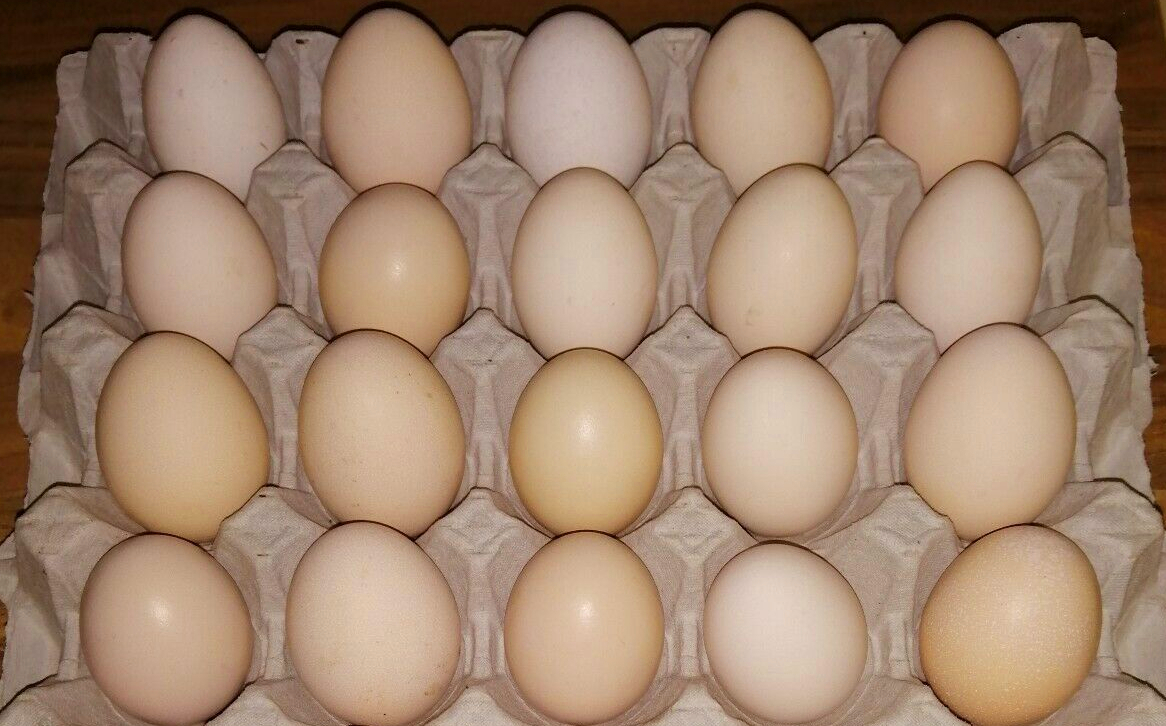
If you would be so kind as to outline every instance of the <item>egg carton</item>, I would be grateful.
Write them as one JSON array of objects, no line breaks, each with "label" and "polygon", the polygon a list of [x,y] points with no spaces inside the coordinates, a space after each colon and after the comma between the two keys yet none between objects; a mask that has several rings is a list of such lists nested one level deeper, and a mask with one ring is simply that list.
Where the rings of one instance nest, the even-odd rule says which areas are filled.
[{"label": "egg carton", "polygon": [[[1067,371],[1078,410],[1077,446],[1069,483],[1039,519],[1080,544],[1097,571],[1103,598],[1102,637],[1092,672],[1076,696],[1046,724],[1166,724],[1166,577],[1161,516],[1152,503],[1141,435],[1152,415],[1140,269],[1132,241],[1113,48],[1067,23],[1023,25],[999,37],[1020,77],[1025,117],[1013,168],[1037,210],[1045,251],[1039,292],[1028,324],[1050,344]],[[120,353],[143,331],[123,293],[119,259],[121,227],[133,196],[157,171],[142,129],[140,82],[151,41],[137,34],[102,34],[88,51],[65,56],[58,69],[60,111],[45,199],[42,250],[35,267],[34,321],[22,369],[19,415],[32,446],[26,510],[0,549],[0,597],[9,608],[0,724],[136,724],[114,710],[89,677],[78,643],[78,604],[87,574],[107,548],[141,530],[121,512],[102,483],[93,440],[95,405],[106,374]],[[831,78],[837,118],[828,168],[851,204],[860,238],[859,273],[847,314],[818,357],[847,391],[859,423],[858,468],[844,504],[818,528],[793,539],[827,558],[853,585],[867,616],[870,642],[865,672],[854,695],[819,724],[960,724],[922,681],[915,632],[927,593],[962,546],[950,524],[903,483],[900,437],[914,394],[938,355],[932,335],[891,301],[891,276],[898,238],[923,192],[913,163],[872,134],[879,87],[901,44],[885,25],[840,26],[815,40]],[[665,650],[651,689],[617,724],[758,723],[734,707],[710,676],[701,633],[704,592],[725,561],[758,541],[717,508],[701,465],[699,423],[718,379],[739,357],[705,321],[704,268],[718,228],[735,199],[722,175],[693,149],[687,99],[709,34],[700,28],[663,28],[632,44],[649,80],[653,111],[652,163],[631,189],[650,226],[661,268],[651,332],[627,360],[649,388],[661,417],[666,447],[659,486],[646,511],[622,538],[645,562],[659,587],[666,618]],[[489,29],[465,33],[451,44],[473,100],[475,152],[448,173],[439,194],[465,234],[473,271],[467,319],[431,356],[458,400],[467,437],[466,467],[455,508],[417,540],[449,580],[462,616],[462,651],[456,678],[432,722],[444,724],[550,724],[525,704],[506,672],[501,626],[507,596],[522,566],[548,538],[522,507],[508,472],[506,440],[517,397],[543,360],[522,337],[506,273],[517,225],[537,186],[505,153],[504,81],[523,36]],[[247,687],[213,725],[336,724],[299,685],[285,651],[283,621],[286,590],[300,555],[332,522],[312,492],[297,458],[296,402],[306,370],[329,336],[316,289],[316,262],[328,228],[355,193],[330,169],[319,131],[320,84],[336,38],[325,33],[293,31],[278,35],[263,58],[281,95],[291,140],[256,170],[246,204],[266,234],[278,271],[280,305],[240,338],[232,364],[259,403],[269,432],[272,482],[225,522],[210,550],[241,586],[257,636]]]}]

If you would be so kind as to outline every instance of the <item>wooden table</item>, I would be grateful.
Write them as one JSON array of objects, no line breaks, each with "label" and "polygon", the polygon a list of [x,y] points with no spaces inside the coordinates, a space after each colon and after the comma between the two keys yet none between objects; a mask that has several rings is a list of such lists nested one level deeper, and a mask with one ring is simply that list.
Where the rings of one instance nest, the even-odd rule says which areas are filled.
[{"label": "wooden table", "polygon": [[[180,0],[8,0],[0,13],[3,38],[0,44],[0,537],[6,537],[21,506],[28,468],[28,444],[15,418],[20,353],[29,331],[31,308],[24,291],[30,290],[32,265],[38,246],[42,191],[47,171],[56,113],[55,67],[62,54],[87,47],[98,30],[138,29],[152,34],[187,3]],[[1079,22],[1085,33],[1106,39],[1118,49],[1118,95],[1123,108],[1135,241],[1144,266],[1146,311],[1152,355],[1159,360],[1166,356],[1166,46],[1160,12],[1155,0],[1014,0],[1008,4],[985,0],[867,0],[786,0],[781,7],[813,37],[842,22],[871,19],[889,23],[902,38],[931,18],[951,13],[970,14],[997,32],[1030,19],[1071,19]],[[286,26],[315,26],[339,31],[370,0],[204,0],[204,7],[230,20],[259,48]],[[464,28],[502,25],[524,31],[563,0],[413,0],[412,5],[433,21],[448,40]],[[634,37],[660,22],[715,25],[744,0],[592,0],[590,4]],[[1154,421],[1145,433],[1146,450],[1158,502],[1166,505],[1166,374],[1153,377]]]}]

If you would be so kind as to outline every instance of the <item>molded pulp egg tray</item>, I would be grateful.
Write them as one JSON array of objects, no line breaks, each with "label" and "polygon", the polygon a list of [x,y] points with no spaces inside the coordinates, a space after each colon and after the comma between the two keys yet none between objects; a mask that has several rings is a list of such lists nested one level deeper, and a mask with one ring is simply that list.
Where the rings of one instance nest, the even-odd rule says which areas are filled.
[{"label": "molded pulp egg tray", "polygon": [[[1162,519],[1153,505],[1141,436],[1152,415],[1140,269],[1132,241],[1113,48],[1068,24],[1040,23],[1015,28],[999,38],[1015,66],[1023,92],[1023,124],[1012,168],[1036,207],[1045,249],[1040,289],[1028,324],[1053,347],[1070,377],[1079,416],[1075,459],[1068,484],[1039,520],[1071,537],[1087,553],[1100,579],[1104,604],[1102,638],[1092,673],[1074,698],[1048,724],[1166,725],[1166,585]],[[157,168],[143,133],[139,82],[152,43],[140,34],[103,34],[88,51],[67,55],[58,68],[60,111],[46,190],[41,252],[35,266],[34,321],[24,358],[18,414],[32,444],[26,509],[0,550],[0,597],[9,609],[0,724],[125,724],[89,678],[79,647],[78,602],[87,574],[108,547],[138,531],[104,489],[93,442],[95,404],[109,367],[142,330],[124,295],[119,261],[120,235],[127,207]],[[860,430],[859,464],[848,498],[827,523],[796,539],[836,565],[855,588],[869,621],[870,655],[860,687],[822,724],[959,724],[922,681],[915,631],[927,593],[962,546],[947,519],[932,511],[904,481],[899,439],[914,394],[938,355],[932,336],[892,301],[891,278],[897,241],[922,192],[915,164],[873,135],[878,89],[901,44],[887,27],[844,25],[816,39],[833,85],[837,118],[828,168],[850,201],[861,240],[858,277],[845,319],[819,354],[853,402]],[[724,178],[693,147],[687,100],[709,34],[700,28],[666,28],[647,33],[633,44],[649,80],[653,109],[652,163],[631,190],[651,226],[660,265],[658,298],[649,333],[627,361],[647,383],[660,413],[666,440],[663,474],[651,505],[623,538],[652,570],[666,613],[666,643],[654,686],[619,723],[708,724],[748,722],[710,678],[701,635],[703,593],[724,563],[756,540],[715,506],[702,472],[698,424],[715,384],[739,356],[708,324],[703,275],[711,244],[734,198]],[[434,719],[441,724],[548,723],[524,704],[506,672],[500,623],[509,592],[522,565],[548,538],[522,509],[507,470],[506,435],[518,394],[543,361],[522,337],[506,273],[516,227],[537,186],[507,155],[503,121],[505,80],[523,36],[493,30],[466,32],[451,45],[473,102],[475,151],[446,176],[440,194],[466,237],[474,278],[465,322],[432,356],[457,397],[467,436],[466,468],[456,507],[417,540],[449,579],[462,615],[462,654],[457,677]],[[297,30],[276,37],[264,58],[281,96],[291,140],[256,170],[246,205],[264,230],[277,264],[281,304],[241,338],[232,363],[260,405],[269,431],[272,481],[226,522],[210,550],[237,581],[249,606],[257,638],[247,689],[212,723],[220,725],[334,724],[295,680],[283,640],[283,599],[301,553],[331,524],[297,462],[296,402],[306,370],[328,337],[316,289],[316,260],[332,220],[355,194],[328,166],[320,135],[320,86],[336,37]]]}]

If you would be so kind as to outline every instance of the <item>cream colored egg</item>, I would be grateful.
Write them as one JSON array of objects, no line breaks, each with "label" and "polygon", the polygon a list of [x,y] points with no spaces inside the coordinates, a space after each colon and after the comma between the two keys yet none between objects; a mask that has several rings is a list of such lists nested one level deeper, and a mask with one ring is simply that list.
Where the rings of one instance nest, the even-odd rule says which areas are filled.
[{"label": "cream colored egg", "polygon": [[912,37],[899,53],[888,72],[879,98],[877,130],[884,139],[918,163],[924,189],[928,189],[949,171],[971,160],[985,160],[1003,166],[1009,163],[1018,142],[1021,117],[1020,85],[1010,60],[996,39],[969,21],[951,20],[931,24]]},{"label": "cream colored egg", "polygon": [[894,283],[897,300],[913,317],[934,333],[939,350],[944,350],[959,337],[979,327],[996,322],[1023,323],[1032,308],[1040,280],[1043,251],[1039,223],[1026,193],[1007,171],[989,162],[975,161],[956,168],[934,186],[914,212],[903,233],[895,262]]},{"label": "cream colored egg", "polygon": [[242,689],[251,663],[254,635],[248,610],[239,588],[219,563],[198,546],[174,537],[147,533],[123,541],[109,550],[95,565],[86,582],[80,604],[79,625],[82,656],[94,681],[116,707],[137,719],[165,726],[184,726],[205,721],[224,709]]},{"label": "cream colored egg", "polygon": [[446,695],[458,667],[461,644],[460,619],[455,597],[441,572],[421,548],[395,530],[370,522],[356,522],[338,526],[324,534],[303,554],[288,588],[285,623],[288,653],[299,680],[325,709],[344,721],[374,726],[397,726],[417,721],[432,711]]},{"label": "cream colored egg", "polygon": [[223,519],[239,509],[266,482],[269,464],[267,431],[258,407],[242,380],[218,354],[197,340],[177,333],[161,332],[144,337],[127,348],[108,373],[97,404],[95,427],[96,453],[105,482],[116,501],[131,518],[148,530],[176,535],[197,542],[213,540]]},{"label": "cream colored egg", "polygon": [[649,227],[633,198],[614,178],[594,169],[580,168],[564,172],[543,186],[531,202],[518,227],[511,260],[511,277],[515,307],[523,328],[536,350],[546,358],[575,347],[594,347],[625,358],[643,338],[654,307],[657,285],[657,259]]},{"label": "cream colored egg", "polygon": [[663,436],[657,411],[647,388],[631,368],[611,354],[591,349],[576,349],[558,355],[540,368],[519,397],[509,433],[509,459],[515,487],[525,507],[539,523],[555,534],[577,530],[594,530],[617,534],[627,528],[647,506],[655,490],[662,464]]},{"label": "cream colored egg", "polygon": [[265,316],[277,303],[277,280],[274,262],[261,229],[242,204],[220,185],[201,175],[185,172],[175,172],[155,178],[140,191],[128,211],[122,238],[122,272],[126,294],[146,331],[178,331],[208,343],[227,359],[232,357],[238,337]]},{"label": "cream colored egg", "polygon": [[724,172],[735,193],[739,195],[756,180],[773,169],[799,162],[821,167],[827,160],[833,132],[833,98],[829,78],[817,50],[794,24],[777,14],[760,8],[737,13],[722,25],[712,38],[703,56],[692,92],[691,111],[696,147],[707,161]]},{"label": "cream colored egg", "polygon": [[355,198],[335,220],[320,254],[318,280],[322,307],[331,329],[338,334],[363,327],[387,331],[409,341],[428,357],[443,338],[461,323],[469,294],[470,268],[464,240],[454,218],[436,197],[422,189],[408,184],[389,184],[372,188]]},{"label": "cream colored egg", "polygon": [[405,182],[436,193],[446,172],[469,154],[472,140],[472,119],[469,95],[459,69],[448,47],[425,21],[402,9],[380,8],[365,13],[347,29],[332,53],[321,91],[321,125],[325,146],[338,173],[358,192],[389,182]]},{"label": "cream colored egg", "polygon": [[703,626],[703,643],[714,680],[737,706],[754,716],[785,724],[810,722],[831,713],[849,698],[863,675],[868,649],[867,625],[861,603],[846,579],[825,560],[807,549],[785,543],[769,543],[751,547],[730,560],[713,580],[706,597]]},{"label": "cream colored egg", "polygon": [[1060,708],[1073,696],[1090,671],[1098,649],[1101,629],[1102,609],[1098,579],[1087,557],[1070,539],[1053,530],[1038,526],[1024,525],[1004,528],[979,539],[962,552],[942,574],[926,602],[918,628],[921,663],[926,679],[938,697],[960,717],[980,726],[1025,726],[1036,723]]},{"label": "cream colored egg", "polygon": [[281,100],[267,70],[246,41],[226,25],[203,15],[185,15],[167,26],[154,43],[142,78],[142,114],[148,142],[162,171],[185,170],[200,173],[220,183],[239,199],[246,198],[254,168],[277,151],[287,139]]},{"label": "cream colored egg", "polygon": [[540,23],[521,44],[509,75],[506,93],[506,136],[513,158],[541,185],[565,170],[577,167],[594,167],[616,178],[624,187],[630,187],[645,167],[651,144],[651,98],[643,70],[624,36],[604,20],[588,12],[570,11],[558,13]]},{"label": "cream colored egg", "polygon": [[340,521],[367,520],[388,525],[414,538],[450,509],[459,486],[464,466],[465,442],[458,405],[441,374],[418,350],[400,338],[380,331],[360,330],[339,337],[322,350],[306,374],[299,403],[299,445],[302,464],[314,491],[328,511]]},{"label": "cream colored egg", "polygon": [[1028,330],[1012,324],[995,324],[978,329],[960,339],[943,354],[923,382],[912,405],[904,431],[903,454],[907,479],[932,508],[950,519],[959,537],[970,541],[1003,526],[1033,521],[1061,490],[1073,460],[1076,431],[1076,413],[1072,389],[1057,356],[1045,342]]},{"label": "cream colored egg", "polygon": [[839,187],[819,168],[796,164],[772,171],[753,184],[733,206],[721,227],[709,257],[707,276],[707,296],[712,325],[727,337],[741,356],[766,347],[789,347],[812,354],[823,345],[841,321],[848,307],[856,277],[858,251],[855,225],[848,202]]},{"label": "cream colored egg", "polygon": [[646,693],[658,669],[664,643],[664,616],[659,594],[651,574],[634,552],[615,538],[595,532],[575,532],[552,540],[535,554],[521,572],[511,591],[505,614],[504,631],[505,654],[510,674],[527,703],[548,718],[572,724],[593,724],[611,720],[628,710]]},{"label": "cream colored egg", "polygon": [[731,367],[714,390],[701,427],[701,447],[706,478],[718,503],[727,513],[752,532],[765,537],[784,537],[807,531],[824,521],[845,499],[857,466],[858,434],[854,413],[844,390],[824,367],[805,355],[786,349],[769,349],[752,354]]}]

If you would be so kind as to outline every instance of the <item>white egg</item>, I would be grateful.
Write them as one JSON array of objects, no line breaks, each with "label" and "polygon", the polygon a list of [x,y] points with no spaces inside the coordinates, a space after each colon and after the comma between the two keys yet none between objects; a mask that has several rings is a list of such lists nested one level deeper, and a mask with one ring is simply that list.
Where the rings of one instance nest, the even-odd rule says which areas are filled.
[{"label": "white egg", "polygon": [[511,269],[514,302],[520,323],[534,346],[546,359],[571,348],[594,347],[625,358],[642,339],[654,307],[657,282],[657,259],[649,227],[636,202],[615,179],[595,169],[579,168],[564,172],[546,184],[535,196],[520,222],[512,252]]},{"label": "white egg", "polygon": [[1039,287],[1042,259],[1041,231],[1035,212],[1022,187],[1007,171],[989,162],[973,161],[958,167],[941,179],[921,201],[903,232],[895,261],[894,284],[897,301],[917,320],[932,331],[941,351],[965,334],[984,325],[999,322],[1023,323],[1030,312]]},{"label": "white egg", "polygon": [[606,172],[628,188],[644,169],[651,144],[651,101],[646,78],[633,51],[619,31],[600,18],[589,13],[574,11],[560,13],[539,24],[522,43],[511,70],[506,93],[506,137],[514,159],[541,185],[563,171],[577,167],[591,167]]},{"label": "white egg", "polygon": [[719,504],[745,527],[763,537],[781,537],[805,532],[825,520],[846,497],[857,465],[858,433],[854,413],[844,390],[822,365],[801,353],[784,349],[768,349],[747,356],[729,370],[714,390],[701,429],[701,444],[707,481]]},{"label": "white egg", "polygon": [[783,724],[803,723],[822,718],[845,702],[858,685],[865,667],[868,645],[867,625],[861,602],[845,578],[826,561],[805,548],[783,543],[767,543],[747,549],[728,562],[717,575],[707,593],[703,626],[704,643],[713,677],[737,706],[756,716]]},{"label": "white egg", "polygon": [[162,170],[185,170],[200,173],[217,181],[242,200],[247,194],[254,168],[280,148],[287,136],[280,97],[268,72],[245,40],[225,25],[207,16],[187,15],[170,24],[155,41],[143,75],[142,102],[145,130],[152,150]]},{"label": "white egg", "polygon": [[229,360],[233,354],[238,337],[265,316],[277,303],[277,276],[272,256],[261,229],[242,204],[225,189],[206,177],[187,172],[173,172],[154,179],[141,190],[128,211],[122,238],[122,272],[125,290],[133,308],[146,330],[181,332],[205,342]]}]

